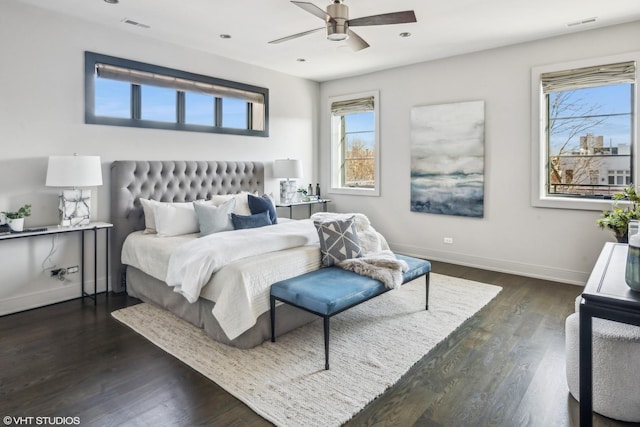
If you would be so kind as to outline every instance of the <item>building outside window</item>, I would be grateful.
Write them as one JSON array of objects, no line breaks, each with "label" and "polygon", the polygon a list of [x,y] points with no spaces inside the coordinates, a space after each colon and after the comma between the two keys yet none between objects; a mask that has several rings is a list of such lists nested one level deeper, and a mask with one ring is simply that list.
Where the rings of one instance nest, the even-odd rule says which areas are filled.
[{"label": "building outside window", "polygon": [[332,179],[331,192],[349,194],[372,195],[379,195],[379,154],[378,131],[378,92],[370,92],[361,94],[330,98],[332,162]]}]

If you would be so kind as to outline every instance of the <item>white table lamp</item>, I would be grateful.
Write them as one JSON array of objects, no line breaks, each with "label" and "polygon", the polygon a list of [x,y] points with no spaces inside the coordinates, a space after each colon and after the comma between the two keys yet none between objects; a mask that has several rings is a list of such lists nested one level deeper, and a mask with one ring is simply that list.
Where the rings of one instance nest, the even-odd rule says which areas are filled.
[{"label": "white table lamp", "polygon": [[70,226],[85,225],[90,222],[91,210],[91,191],[87,189],[79,189],[79,187],[92,187],[102,185],[102,174],[100,156],[84,156],[75,155],[71,156],[49,156],[46,180],[46,187],[62,187],[73,188],[61,191],[59,207],[61,226]]},{"label": "white table lamp", "polygon": [[289,203],[297,191],[295,179],[303,177],[301,163],[299,160],[291,159],[279,159],[274,161],[274,168],[273,170],[275,178],[287,178],[284,180],[280,181],[280,200]]}]

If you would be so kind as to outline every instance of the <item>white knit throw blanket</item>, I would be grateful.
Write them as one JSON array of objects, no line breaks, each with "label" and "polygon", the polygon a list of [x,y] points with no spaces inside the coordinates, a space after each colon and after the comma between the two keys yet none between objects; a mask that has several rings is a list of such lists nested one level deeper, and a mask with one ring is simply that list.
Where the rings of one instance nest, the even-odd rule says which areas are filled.
[{"label": "white knit throw blanket", "polygon": [[390,249],[384,237],[372,227],[369,220],[363,213],[345,213],[320,212],[312,215],[310,219],[319,221],[340,220],[355,217],[356,232],[363,253],[362,257],[349,259],[338,262],[336,266],[380,281],[389,289],[399,288],[403,282],[403,272],[409,270],[406,261],[398,260]]}]

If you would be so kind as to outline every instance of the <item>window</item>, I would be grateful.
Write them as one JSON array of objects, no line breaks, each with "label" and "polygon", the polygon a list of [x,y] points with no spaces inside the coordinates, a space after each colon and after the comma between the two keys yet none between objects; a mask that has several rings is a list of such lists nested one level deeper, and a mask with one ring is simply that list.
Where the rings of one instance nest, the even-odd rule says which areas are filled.
[{"label": "window", "polygon": [[379,121],[378,112],[378,92],[370,92],[361,94],[329,98],[331,121],[331,192],[336,193],[379,196],[379,158],[378,125]]},{"label": "window", "polygon": [[534,104],[534,120],[532,202],[534,206],[586,209],[602,209],[602,200],[611,198],[612,194],[620,192],[635,174],[638,160],[635,155],[637,98],[635,94],[636,88],[636,58],[640,56],[636,54],[620,57],[534,68],[532,75],[533,98],[538,108]]},{"label": "window", "polygon": [[258,136],[268,136],[268,89],[114,57],[89,52],[85,52],[85,123],[152,128]]},{"label": "window", "polygon": [[613,185],[623,187],[628,185],[631,183],[630,174],[630,170],[608,170],[608,181],[609,185]]}]

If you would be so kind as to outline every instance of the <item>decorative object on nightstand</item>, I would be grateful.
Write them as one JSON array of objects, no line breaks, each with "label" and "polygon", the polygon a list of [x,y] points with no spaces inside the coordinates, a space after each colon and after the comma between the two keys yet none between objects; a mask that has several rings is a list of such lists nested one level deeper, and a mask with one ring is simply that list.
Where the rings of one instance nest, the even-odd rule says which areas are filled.
[{"label": "decorative object on nightstand", "polygon": [[280,200],[286,203],[291,202],[292,198],[296,195],[296,183],[295,179],[302,178],[302,168],[300,160],[290,159],[279,159],[274,161],[274,178],[285,178],[286,180],[280,181]]},{"label": "decorative object on nightstand", "polygon": [[100,156],[80,156],[76,154],[72,156],[49,156],[46,182],[46,186],[53,187],[70,187],[74,189],[63,189],[59,202],[60,226],[76,226],[89,224],[91,213],[91,191],[87,189],[79,189],[79,187],[90,187],[102,185],[102,176]]},{"label": "decorative object on nightstand", "polygon": [[21,207],[15,212],[2,212],[2,214],[5,218],[8,225],[12,231],[19,232],[23,231],[24,227],[24,218],[31,215],[31,205],[26,204]]}]

